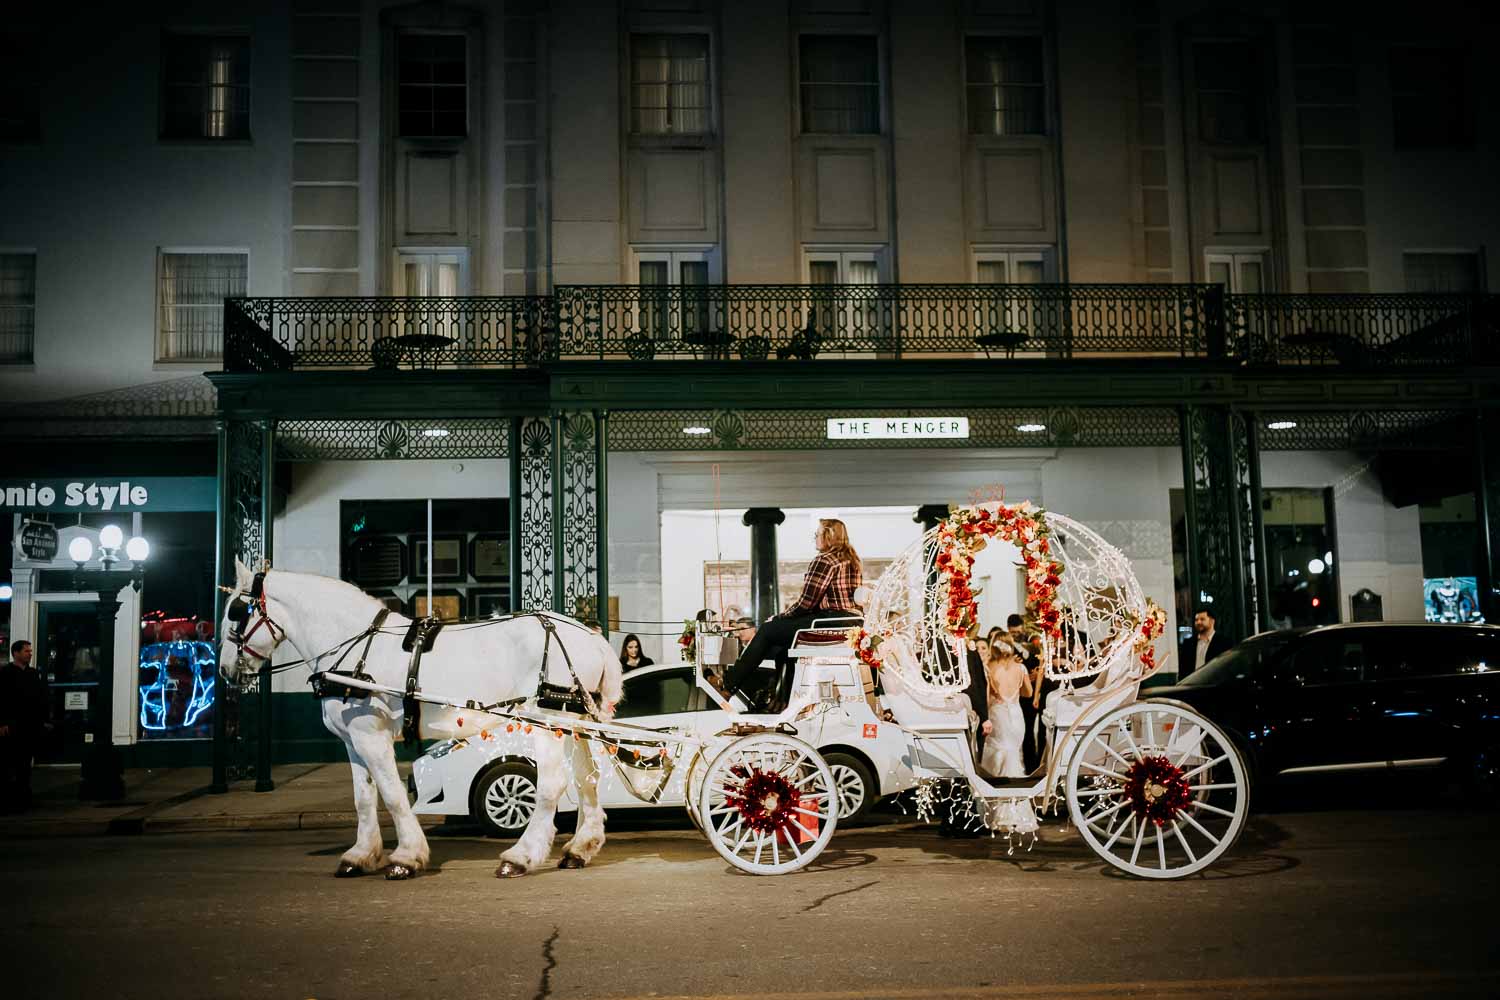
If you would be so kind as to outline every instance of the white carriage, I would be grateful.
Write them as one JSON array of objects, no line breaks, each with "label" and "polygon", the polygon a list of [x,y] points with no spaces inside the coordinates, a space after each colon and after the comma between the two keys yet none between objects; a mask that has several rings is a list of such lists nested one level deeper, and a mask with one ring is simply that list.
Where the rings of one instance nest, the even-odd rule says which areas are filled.
[{"label": "white carriage", "polygon": [[[1108,864],[1137,876],[1160,879],[1187,876],[1211,864],[1231,847],[1244,826],[1248,808],[1247,774],[1240,754],[1222,729],[1183,703],[1139,698],[1141,682],[1156,669],[1154,645],[1165,617],[1145,596],[1125,556],[1089,528],[1061,515],[992,503],[959,511],[899,557],[874,586],[861,628],[846,631],[846,623],[816,623],[798,636],[795,690],[778,724],[793,729],[848,702],[848,668],[865,682],[851,697],[867,699],[877,717],[892,718],[910,739],[912,770],[930,807],[936,788],[960,788],[957,805],[991,828],[1016,830],[1018,818],[1046,811],[1062,800],[1083,840]],[[1043,711],[1048,736],[1043,766],[1025,777],[999,778],[981,773],[976,761],[967,689],[970,681],[965,641],[973,612],[966,571],[976,552],[995,536],[1017,545],[1028,570],[1028,609],[1037,628],[1044,671],[1058,684]],[[826,843],[832,820],[819,828],[823,835],[790,860],[762,857],[764,845],[746,837],[742,807],[754,786],[744,776],[776,769],[783,758],[811,775],[825,768],[813,750],[793,737],[769,735],[729,746],[704,766],[695,758],[688,780],[688,810],[718,852],[743,870],[773,874],[801,867]],[[869,665],[876,664],[881,689],[877,694]]]}]

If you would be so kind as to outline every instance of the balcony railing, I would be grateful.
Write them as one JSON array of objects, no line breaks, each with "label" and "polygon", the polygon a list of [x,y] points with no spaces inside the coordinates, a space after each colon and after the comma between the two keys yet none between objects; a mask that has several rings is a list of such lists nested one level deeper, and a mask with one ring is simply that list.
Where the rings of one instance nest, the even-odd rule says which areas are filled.
[{"label": "balcony railing", "polygon": [[886,284],[868,285],[559,286],[551,296],[465,298],[252,298],[225,301],[225,368],[243,372],[312,369],[510,368],[573,360],[776,360],[942,358],[1201,358],[1255,365],[1332,365],[1362,367],[1488,363],[1500,332],[1500,297],[1456,294],[1225,295],[1219,285],[1103,284],[1034,285]]}]

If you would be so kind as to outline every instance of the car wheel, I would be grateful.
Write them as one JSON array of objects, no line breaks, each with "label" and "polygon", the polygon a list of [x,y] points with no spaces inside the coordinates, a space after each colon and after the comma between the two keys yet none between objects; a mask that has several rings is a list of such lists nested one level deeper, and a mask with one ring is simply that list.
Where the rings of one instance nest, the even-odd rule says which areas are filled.
[{"label": "car wheel", "polygon": [[846,753],[834,752],[825,755],[825,759],[833,774],[839,797],[839,819],[841,823],[861,819],[875,803],[877,786],[869,767],[857,757]]},{"label": "car wheel", "polygon": [[534,765],[518,762],[500,762],[487,769],[476,782],[471,798],[471,816],[479,821],[487,835],[504,838],[517,837],[523,832],[536,810],[538,793],[537,774]]}]

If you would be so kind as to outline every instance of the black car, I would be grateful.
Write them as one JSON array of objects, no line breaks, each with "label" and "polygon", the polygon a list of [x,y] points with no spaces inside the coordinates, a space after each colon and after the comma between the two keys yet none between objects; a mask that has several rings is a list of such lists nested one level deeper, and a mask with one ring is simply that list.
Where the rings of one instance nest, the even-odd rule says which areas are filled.
[{"label": "black car", "polygon": [[1412,623],[1355,623],[1263,633],[1242,642],[1171,687],[1150,688],[1142,695],[1183,701],[1223,727],[1238,744],[1257,784],[1290,775],[1403,768],[1442,768],[1470,783],[1494,802],[1500,752],[1500,626]]}]

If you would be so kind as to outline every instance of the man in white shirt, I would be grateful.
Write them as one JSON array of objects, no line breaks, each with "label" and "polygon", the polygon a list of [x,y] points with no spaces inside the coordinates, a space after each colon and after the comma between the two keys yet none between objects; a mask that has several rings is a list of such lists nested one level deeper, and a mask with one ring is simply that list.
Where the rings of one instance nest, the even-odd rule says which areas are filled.
[{"label": "man in white shirt", "polygon": [[1183,642],[1179,652],[1178,677],[1184,677],[1229,649],[1232,645],[1227,636],[1216,632],[1216,617],[1211,609],[1204,608],[1195,612],[1193,628],[1194,635]]}]

